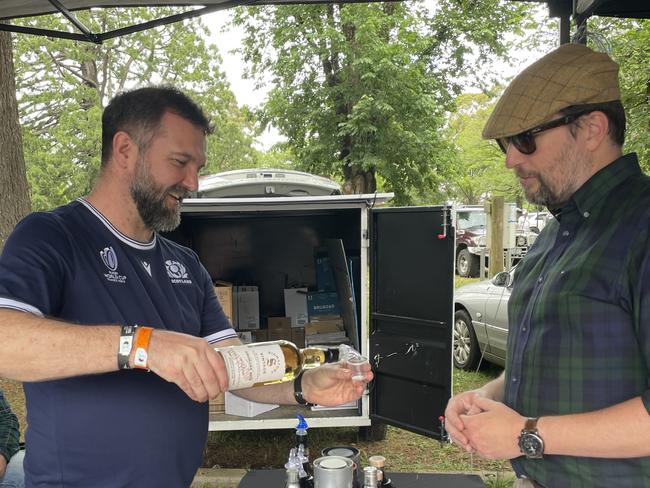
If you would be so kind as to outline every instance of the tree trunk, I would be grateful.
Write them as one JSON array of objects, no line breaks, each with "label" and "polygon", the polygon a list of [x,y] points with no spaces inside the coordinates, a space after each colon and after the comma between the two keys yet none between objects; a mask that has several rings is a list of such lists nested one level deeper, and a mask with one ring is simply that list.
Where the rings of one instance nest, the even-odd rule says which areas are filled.
[{"label": "tree trunk", "polygon": [[364,170],[357,166],[345,166],[344,168],[344,176],[345,180],[343,184],[343,193],[348,194],[354,194],[375,193],[376,189],[375,169]]},{"label": "tree trunk", "polygon": [[0,32],[0,122],[0,177],[0,250],[4,245],[6,239],[18,221],[30,211],[30,202],[19,120],[16,96],[12,41],[10,32]]}]

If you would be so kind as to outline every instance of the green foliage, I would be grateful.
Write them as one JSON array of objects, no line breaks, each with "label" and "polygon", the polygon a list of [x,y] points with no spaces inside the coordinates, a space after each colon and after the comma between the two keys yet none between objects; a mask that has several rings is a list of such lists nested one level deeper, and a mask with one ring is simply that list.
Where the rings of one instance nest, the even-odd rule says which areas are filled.
[{"label": "green foliage", "polygon": [[456,159],[455,170],[449,181],[447,192],[448,199],[464,204],[479,204],[490,196],[503,195],[507,201],[523,201],[523,193],[512,171],[505,168],[503,154],[494,141],[482,140],[481,133],[497,101],[482,92],[481,94],[463,94],[457,98],[457,111],[451,115],[449,131],[456,148]]},{"label": "green foliage", "polygon": [[517,3],[488,0],[464,2],[441,0],[431,12],[423,4],[414,2],[248,8],[235,11],[234,24],[244,27],[243,53],[251,75],[261,84],[270,81],[273,87],[259,116],[263,124],[273,123],[286,138],[302,169],[342,179],[351,191],[395,191],[397,204],[413,203],[425,194],[430,198],[441,198],[443,182],[450,176],[453,159],[452,149],[444,137],[445,116],[460,88],[460,80],[467,70],[505,53],[504,33],[519,31],[518,25],[528,8]]},{"label": "green foliage", "polygon": [[[185,90],[203,107],[215,126],[215,134],[209,138],[207,172],[254,166],[255,152],[252,147],[253,127],[248,115],[239,109],[221,68],[221,58],[216,46],[207,46],[201,34],[207,30],[200,20],[191,20],[133,34],[106,42],[102,45],[24,35],[16,36],[15,51],[16,80],[28,175],[34,210],[50,208],[89,192],[99,167],[101,148],[101,112],[107,101],[122,90],[152,84],[170,84]],[[92,31],[117,29],[126,25],[151,20],[178,10],[168,8],[145,8],[141,9],[100,9],[78,12],[77,17]],[[58,17],[46,16],[23,21],[23,25],[36,25],[65,31],[66,23]]]},{"label": "green foliage", "polygon": [[[627,116],[627,126],[625,150],[638,152],[640,162],[646,173],[650,173],[650,57],[647,50],[650,45],[650,20],[599,19],[592,22],[598,31],[603,33],[607,41],[611,44],[612,56],[620,65],[621,97]],[[594,45],[594,49],[599,49],[598,45]]]}]

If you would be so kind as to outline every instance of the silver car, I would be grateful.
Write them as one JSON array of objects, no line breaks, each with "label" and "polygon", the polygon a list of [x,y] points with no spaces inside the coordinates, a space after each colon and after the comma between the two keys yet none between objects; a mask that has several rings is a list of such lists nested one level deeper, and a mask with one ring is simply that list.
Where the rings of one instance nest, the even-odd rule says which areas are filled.
[{"label": "silver car", "polygon": [[454,366],[459,369],[470,370],[477,368],[480,362],[484,360],[503,366],[505,362],[505,358],[508,327],[508,300],[510,296],[514,273],[514,267],[509,271],[500,272],[491,279],[465,285],[455,290],[454,306],[453,357]]}]

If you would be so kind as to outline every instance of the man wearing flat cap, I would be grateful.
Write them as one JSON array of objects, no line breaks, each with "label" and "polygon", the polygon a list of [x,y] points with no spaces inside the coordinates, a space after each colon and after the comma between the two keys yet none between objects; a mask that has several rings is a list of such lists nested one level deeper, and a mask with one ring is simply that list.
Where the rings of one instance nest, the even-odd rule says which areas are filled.
[{"label": "man wearing flat cap", "polygon": [[547,206],[556,218],[546,226],[516,271],[509,307],[509,333],[505,374],[479,389],[454,396],[446,408],[446,427],[454,442],[485,457],[511,459],[519,487],[568,488],[650,487],[650,178],[642,173],[635,153],[623,155],[625,115],[620,99],[617,64],[607,55],[577,44],[566,44],[545,56],[518,75],[502,95],[483,131],[484,138],[495,139],[506,155],[505,165],[515,172],[530,202]]}]

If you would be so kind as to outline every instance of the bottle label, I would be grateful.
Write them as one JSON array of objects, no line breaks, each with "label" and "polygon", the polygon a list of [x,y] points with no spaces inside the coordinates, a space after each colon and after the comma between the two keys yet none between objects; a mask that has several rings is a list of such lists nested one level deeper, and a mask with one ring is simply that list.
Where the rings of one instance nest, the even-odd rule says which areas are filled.
[{"label": "bottle label", "polygon": [[250,387],[258,383],[272,382],[282,379],[285,373],[285,358],[280,346],[276,344],[260,346],[232,346],[224,348],[215,348],[223,357],[227,369],[229,382],[229,390],[235,390]]}]

